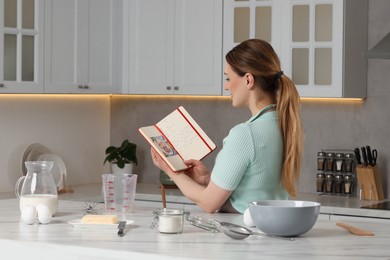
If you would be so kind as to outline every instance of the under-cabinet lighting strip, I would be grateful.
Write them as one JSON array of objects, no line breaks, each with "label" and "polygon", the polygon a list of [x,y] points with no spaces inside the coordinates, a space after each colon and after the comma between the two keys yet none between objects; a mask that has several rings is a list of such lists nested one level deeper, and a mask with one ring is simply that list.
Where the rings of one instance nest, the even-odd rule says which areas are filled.
[{"label": "under-cabinet lighting strip", "polygon": [[[97,98],[101,97],[104,98],[108,97],[123,98],[137,99],[139,98],[143,99],[147,98],[176,99],[215,99],[230,100],[230,96],[214,96],[180,95],[142,95],[120,94],[17,94],[3,93],[5,94],[0,94],[0,98],[10,98],[8,97],[17,98],[35,97],[48,98]],[[361,102],[365,100],[365,98],[315,98],[301,97],[301,101],[306,102],[304,101],[313,102]]]}]

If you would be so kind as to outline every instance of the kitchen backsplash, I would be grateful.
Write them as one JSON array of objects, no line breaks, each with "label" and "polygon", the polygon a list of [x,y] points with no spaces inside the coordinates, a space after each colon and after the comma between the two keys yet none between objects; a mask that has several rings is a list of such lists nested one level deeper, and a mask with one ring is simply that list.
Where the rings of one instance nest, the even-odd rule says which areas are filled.
[{"label": "kitchen backsplash", "polygon": [[0,96],[0,145],[1,149],[0,164],[0,192],[9,192],[14,190],[15,183],[22,174],[22,156],[29,145],[33,143],[39,143],[50,149],[53,153],[61,157],[66,166],[68,184],[96,183],[101,180],[101,174],[104,170],[103,162],[105,148],[109,145],[110,125],[110,101],[108,96],[48,95],[20,95],[5,94]]}]

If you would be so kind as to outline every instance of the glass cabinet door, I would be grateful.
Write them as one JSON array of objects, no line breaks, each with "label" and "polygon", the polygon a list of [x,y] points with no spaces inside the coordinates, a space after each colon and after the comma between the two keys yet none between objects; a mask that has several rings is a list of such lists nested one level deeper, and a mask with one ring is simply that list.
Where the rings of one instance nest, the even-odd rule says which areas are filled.
[{"label": "glass cabinet door", "polygon": [[41,0],[0,0],[0,27],[2,32],[0,36],[0,93],[7,93],[11,92],[20,93],[41,93],[43,90],[42,80],[43,72],[42,62],[43,38],[43,19],[42,15],[43,8],[43,4]]},{"label": "glass cabinet door", "polygon": [[293,81],[297,86],[301,96],[324,97],[342,97],[342,36],[343,32],[342,27],[342,17],[343,1],[323,1],[319,0],[313,1],[303,1],[289,0],[289,7],[284,9],[284,16],[287,18],[283,26],[289,28],[289,33],[284,34],[283,43],[284,58],[286,59],[285,72]]}]

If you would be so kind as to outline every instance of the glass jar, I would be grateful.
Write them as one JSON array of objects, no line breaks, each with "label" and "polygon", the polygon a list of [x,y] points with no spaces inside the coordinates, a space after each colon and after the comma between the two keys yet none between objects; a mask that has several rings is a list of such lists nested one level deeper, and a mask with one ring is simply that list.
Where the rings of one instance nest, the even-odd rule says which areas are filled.
[{"label": "glass jar", "polygon": [[330,153],[332,152],[328,153],[327,152],[326,159],[326,171],[333,171],[334,159],[334,155],[335,157],[334,153]]},{"label": "glass jar", "polygon": [[336,171],[339,172],[341,172],[343,168],[344,160],[344,154],[342,153],[336,153],[335,163],[336,167]]},{"label": "glass jar", "polygon": [[351,153],[347,153],[346,155],[345,153],[345,172],[352,172],[353,168],[354,156],[355,155]]},{"label": "glass jar", "polygon": [[328,193],[332,193],[333,187],[333,179],[334,175],[329,173],[325,175],[325,192]]},{"label": "glass jar", "polygon": [[317,159],[317,170],[322,171],[324,171],[325,165],[326,156],[325,152],[318,152]]},{"label": "glass jar", "polygon": [[342,174],[341,174],[337,174],[334,176],[334,180],[333,189],[335,193],[340,194],[342,193],[343,176]]},{"label": "glass jar", "polygon": [[353,175],[348,174],[344,176],[344,193],[347,194],[352,194],[352,190],[353,180],[354,182],[353,177]]},{"label": "glass jar", "polygon": [[322,173],[318,173],[317,175],[316,184],[316,188],[317,192],[322,192],[324,191],[325,175]]},{"label": "glass jar", "polygon": [[189,213],[188,212],[181,209],[169,209],[163,208],[165,209],[158,209],[153,211],[154,217],[153,224],[152,222],[151,228],[154,228],[157,223],[158,225],[158,229],[160,233],[176,234],[181,233],[183,232],[184,216]]}]

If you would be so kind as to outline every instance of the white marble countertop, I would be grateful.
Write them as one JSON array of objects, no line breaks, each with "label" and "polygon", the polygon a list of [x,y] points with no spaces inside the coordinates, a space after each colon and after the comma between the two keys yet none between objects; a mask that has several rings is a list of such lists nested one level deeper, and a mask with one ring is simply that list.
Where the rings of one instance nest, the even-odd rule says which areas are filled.
[{"label": "white marble countertop", "polygon": [[[379,201],[374,201],[360,200],[356,197],[350,197],[326,195],[322,195],[311,193],[300,193],[295,199],[299,200],[316,201],[322,204],[321,205],[320,214],[341,215],[390,219],[390,210],[367,209],[361,207],[375,204]],[[101,187],[101,183],[93,183],[95,184],[76,185],[71,188],[75,191],[72,193],[68,193],[60,194],[59,197],[62,200],[69,200],[93,202],[103,202]],[[135,199],[142,204],[142,201],[149,202],[158,202],[162,207],[161,191],[160,193],[159,184],[153,184],[137,183],[136,195]],[[167,207],[186,205],[187,209],[191,204],[193,208],[197,209],[196,205],[185,197],[183,195],[178,189],[167,189],[166,192]],[[0,193],[0,200],[3,199],[15,198],[15,194],[12,192],[7,192],[5,193]],[[387,199],[383,201],[390,201]]]},{"label": "white marble countertop", "polygon": [[[390,210],[366,209],[361,207],[378,203],[378,201],[374,201],[360,200],[356,197],[350,197],[327,195],[323,195],[308,193],[300,193],[295,199],[299,200],[316,201],[321,203],[320,213],[325,214],[342,215],[368,217],[381,218],[386,218],[390,219]],[[75,193],[63,194],[60,195],[60,199],[87,201],[103,201],[101,194],[101,184],[96,184],[80,185],[72,187]],[[136,200],[143,201],[161,202],[161,194],[158,184],[153,184],[137,183]],[[177,189],[168,189],[166,192],[166,198],[168,206],[176,204],[195,205],[190,201]]]},{"label": "white marble countertop", "polygon": [[[292,241],[286,241],[268,237],[256,236],[251,236],[243,240],[234,240],[221,233],[212,233],[195,227],[185,222],[183,234],[160,234],[157,229],[150,229],[150,225],[153,218],[152,210],[161,207],[161,202],[153,202],[137,201],[133,211],[126,218],[136,222],[126,230],[124,237],[118,237],[115,230],[77,229],[70,225],[68,221],[81,218],[84,202],[76,201],[60,200],[58,211],[52,222],[46,225],[39,224],[27,225],[20,220],[19,204],[17,199],[5,199],[0,201],[0,237],[1,259],[27,259],[31,260],[40,259],[100,259],[133,259],[137,257],[143,259],[279,259],[300,259],[304,258],[313,259],[367,259],[372,258],[389,259],[390,251],[388,244],[390,237],[390,220],[347,217],[341,221],[374,232],[376,236],[370,237],[362,237],[353,235],[336,225],[341,219],[334,220],[321,214],[314,227],[308,232]],[[209,214],[193,210],[191,214],[206,218],[242,224],[242,214]]]}]

